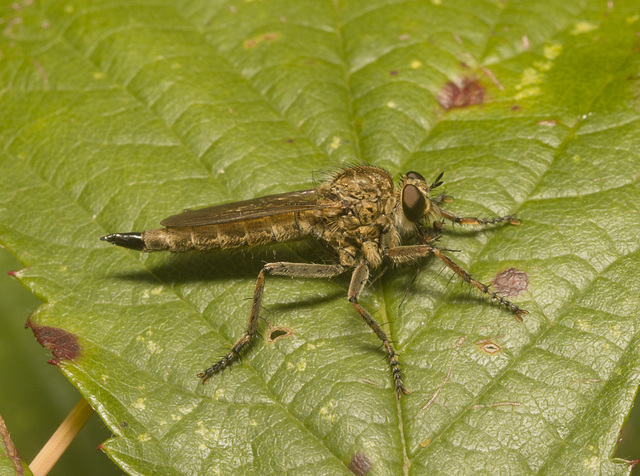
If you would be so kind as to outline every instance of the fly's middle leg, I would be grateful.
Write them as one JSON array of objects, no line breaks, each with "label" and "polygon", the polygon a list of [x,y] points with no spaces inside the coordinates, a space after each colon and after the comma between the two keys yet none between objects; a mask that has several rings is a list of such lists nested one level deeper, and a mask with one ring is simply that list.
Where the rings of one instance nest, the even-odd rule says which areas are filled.
[{"label": "fly's middle leg", "polygon": [[529,312],[512,303],[495,292],[490,290],[488,286],[474,279],[469,273],[443,253],[440,249],[429,244],[421,244],[423,245],[404,246],[400,246],[390,249],[387,254],[390,259],[396,263],[401,263],[421,258],[426,256],[432,254],[439,258],[448,267],[457,274],[465,281],[510,310],[518,321],[522,322],[522,317]]},{"label": "fly's middle leg", "polygon": [[346,267],[339,265],[329,265],[300,263],[276,262],[277,263],[267,263],[259,273],[252,301],[252,305],[244,333],[234,344],[228,353],[217,362],[197,375],[205,382],[214,374],[223,370],[231,364],[233,360],[237,358],[240,352],[252,339],[256,334],[261,311],[264,292],[265,279],[267,275],[277,275],[301,278],[330,278],[344,272]]},{"label": "fly's middle leg", "polygon": [[364,321],[374,332],[382,342],[388,357],[394,381],[395,389],[395,393],[398,399],[404,394],[408,394],[411,392],[404,386],[402,372],[397,358],[397,354],[394,349],[386,334],[380,325],[358,302],[359,297],[369,277],[369,271],[368,267],[365,263],[361,263],[355,269],[352,276],[348,294],[349,300]]},{"label": "fly's middle leg", "polygon": [[461,217],[450,211],[440,208],[440,213],[442,217],[454,223],[465,225],[492,225],[504,222],[509,222],[513,225],[520,225],[520,220],[514,215],[501,216],[488,219],[473,217]]}]

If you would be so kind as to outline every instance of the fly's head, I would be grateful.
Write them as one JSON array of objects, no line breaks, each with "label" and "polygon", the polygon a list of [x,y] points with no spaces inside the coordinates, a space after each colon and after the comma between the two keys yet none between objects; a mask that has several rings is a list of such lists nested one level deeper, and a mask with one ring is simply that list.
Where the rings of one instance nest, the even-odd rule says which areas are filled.
[{"label": "fly's head", "polygon": [[406,232],[414,230],[419,222],[431,223],[440,219],[440,209],[437,204],[432,201],[430,191],[442,185],[441,181],[444,171],[439,175],[434,182],[428,184],[423,176],[417,172],[411,171],[402,177],[397,199],[396,221],[399,228]]}]

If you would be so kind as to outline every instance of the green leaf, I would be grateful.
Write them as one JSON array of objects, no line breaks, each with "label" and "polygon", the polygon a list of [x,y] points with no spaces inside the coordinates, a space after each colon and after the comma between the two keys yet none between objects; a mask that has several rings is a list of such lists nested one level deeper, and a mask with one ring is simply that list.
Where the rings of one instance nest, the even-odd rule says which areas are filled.
[{"label": "green leaf", "polygon": [[[638,17],[636,1],[497,2],[285,1],[103,2],[71,0],[3,5],[0,44],[0,241],[27,266],[16,276],[45,302],[29,322],[63,371],[115,433],[102,447],[126,471],[133,474],[366,474],[431,474],[510,473],[629,474],[630,464],[611,457],[639,383],[639,198]],[[403,305],[399,306],[416,270],[411,266],[390,270],[363,294],[362,303],[385,326],[400,353],[410,395],[397,402],[379,341],[359,319],[346,298],[348,275],[329,281],[268,278],[264,317],[272,325],[292,328],[294,335],[269,343],[267,323],[240,363],[203,386],[195,375],[222,355],[243,331],[257,274],[264,261],[326,261],[328,257],[311,242],[228,253],[181,255],[146,255],[98,242],[99,235],[155,228],[161,219],[180,210],[309,187],[338,165],[367,161],[398,174],[413,169],[432,179],[444,168],[446,191],[456,199],[446,207],[461,214],[489,216],[517,213],[523,226],[448,230],[439,242],[451,257],[486,284],[511,267],[528,277],[528,289],[512,299],[531,313],[521,322],[451,277],[437,260],[426,260]]]}]

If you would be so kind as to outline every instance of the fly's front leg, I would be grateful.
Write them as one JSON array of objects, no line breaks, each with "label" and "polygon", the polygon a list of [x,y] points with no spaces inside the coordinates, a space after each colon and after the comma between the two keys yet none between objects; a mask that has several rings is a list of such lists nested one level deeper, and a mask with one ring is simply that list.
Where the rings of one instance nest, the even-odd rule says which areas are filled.
[{"label": "fly's front leg", "polygon": [[447,256],[437,247],[427,244],[422,245],[408,246],[401,246],[393,248],[388,251],[388,255],[391,260],[396,263],[401,263],[421,258],[431,254],[436,256],[465,281],[489,296],[500,304],[503,305],[513,313],[516,319],[521,322],[524,315],[528,314],[528,311],[522,309],[496,293],[490,290],[488,286],[476,280],[465,270]]},{"label": "fly's front leg", "polygon": [[358,302],[359,297],[369,277],[369,270],[367,264],[361,263],[355,269],[352,276],[348,293],[349,300],[365,322],[374,332],[383,343],[388,357],[394,381],[395,389],[395,393],[398,399],[404,394],[410,394],[409,390],[404,386],[402,374],[397,357],[396,353],[386,334],[380,325]]},{"label": "fly's front leg", "polygon": [[304,278],[329,278],[338,275],[345,271],[344,267],[340,265],[330,265],[282,262],[267,263],[259,273],[253,297],[251,309],[244,333],[235,343],[227,354],[216,363],[198,375],[205,383],[213,374],[225,369],[238,356],[240,352],[251,340],[256,334],[261,311],[264,292],[265,277],[268,275],[277,275]]},{"label": "fly's front leg", "polygon": [[440,208],[440,213],[442,217],[455,223],[463,225],[491,225],[507,221],[514,225],[520,225],[520,220],[514,215],[510,215],[486,219],[474,217],[460,217],[451,211]]}]

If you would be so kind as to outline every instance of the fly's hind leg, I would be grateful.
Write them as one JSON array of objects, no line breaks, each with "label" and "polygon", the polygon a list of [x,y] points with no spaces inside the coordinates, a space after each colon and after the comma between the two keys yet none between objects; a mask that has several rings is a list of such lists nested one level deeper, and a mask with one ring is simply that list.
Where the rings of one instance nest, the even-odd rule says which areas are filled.
[{"label": "fly's hind leg", "polygon": [[488,295],[494,300],[505,307],[513,313],[516,319],[521,322],[524,315],[528,314],[528,311],[522,309],[493,291],[490,290],[488,286],[476,280],[465,270],[447,256],[438,248],[429,244],[423,244],[411,246],[400,246],[389,249],[387,254],[392,261],[396,263],[401,263],[410,261],[424,257],[430,254],[437,256],[448,267],[462,278],[466,282],[478,289],[483,293]]},{"label": "fly's hind leg", "polygon": [[380,325],[358,302],[359,297],[369,277],[369,271],[368,267],[365,263],[361,263],[355,269],[352,276],[348,293],[349,300],[365,322],[374,332],[382,342],[388,357],[394,381],[395,389],[395,393],[398,399],[404,394],[408,394],[411,392],[404,386],[402,372],[397,358],[397,354],[394,349],[386,334]]},{"label": "fly's hind leg", "polygon": [[265,279],[267,275],[277,275],[302,278],[329,278],[338,275],[345,271],[344,267],[340,265],[330,265],[282,262],[267,263],[259,273],[252,301],[252,305],[244,333],[234,344],[228,353],[213,365],[197,375],[201,378],[204,384],[213,374],[223,370],[231,364],[233,360],[237,358],[240,352],[252,339],[256,334],[263,300]]}]

